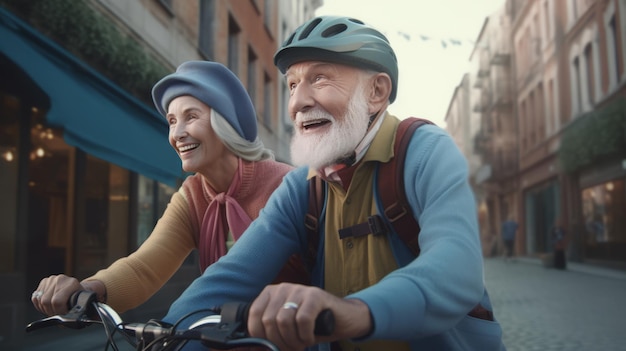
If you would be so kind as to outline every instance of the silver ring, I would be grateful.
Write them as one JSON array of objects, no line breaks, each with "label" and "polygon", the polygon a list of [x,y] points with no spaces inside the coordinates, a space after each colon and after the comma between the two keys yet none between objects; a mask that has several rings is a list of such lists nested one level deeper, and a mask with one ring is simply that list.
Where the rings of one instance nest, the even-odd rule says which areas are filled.
[{"label": "silver ring", "polygon": [[35,291],[34,293],[33,291],[32,298],[40,299],[42,297],[43,293],[43,291]]},{"label": "silver ring", "polygon": [[296,310],[300,307],[299,306],[297,303],[293,302],[286,302],[283,306],[282,308],[285,309],[291,309]]}]

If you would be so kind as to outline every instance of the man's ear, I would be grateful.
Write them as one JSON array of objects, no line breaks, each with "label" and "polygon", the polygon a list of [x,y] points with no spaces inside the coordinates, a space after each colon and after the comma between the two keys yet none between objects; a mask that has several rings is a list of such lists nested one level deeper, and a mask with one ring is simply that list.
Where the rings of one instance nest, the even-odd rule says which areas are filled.
[{"label": "man's ear", "polygon": [[380,72],[371,77],[369,80],[372,88],[370,92],[368,103],[369,105],[369,113],[371,114],[380,111],[385,105],[389,103],[389,98],[391,93],[392,87],[392,83],[390,78],[388,74]]}]

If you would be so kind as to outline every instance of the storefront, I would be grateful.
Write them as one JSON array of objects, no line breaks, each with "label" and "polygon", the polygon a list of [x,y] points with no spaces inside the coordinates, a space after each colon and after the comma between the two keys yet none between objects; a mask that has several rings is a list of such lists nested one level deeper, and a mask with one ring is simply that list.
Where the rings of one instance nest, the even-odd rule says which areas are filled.
[{"label": "storefront", "polygon": [[584,226],[584,237],[581,241],[585,259],[599,261],[615,261],[626,263],[626,159],[620,160],[616,159],[582,173],[579,179],[582,207],[582,218]]},{"label": "storefront", "polygon": [[530,255],[540,254],[553,251],[553,243],[550,236],[550,231],[561,213],[560,204],[560,188],[559,184],[556,180],[552,180],[536,186],[526,191],[524,196],[525,202],[526,253]]},{"label": "storefront", "polygon": [[523,214],[520,224],[523,241],[516,242],[523,247],[524,254],[530,256],[540,256],[553,251],[553,244],[549,233],[557,220],[561,220],[567,226],[568,220],[562,181],[559,171],[557,157],[549,152],[551,145],[557,142],[553,139],[544,144],[536,153],[534,157],[535,162],[526,168],[520,177],[521,193],[521,202]]},{"label": "storefront", "polygon": [[0,285],[12,288],[0,290],[0,315],[4,316],[0,328],[0,349],[13,349],[19,347],[26,322],[39,316],[30,305],[30,294],[36,287],[40,279],[51,274],[63,273],[82,278],[135,250],[147,236],[183,177],[180,161],[167,142],[167,123],[154,110],[129,95],[85,64],[0,7],[0,121],[0,211]]}]

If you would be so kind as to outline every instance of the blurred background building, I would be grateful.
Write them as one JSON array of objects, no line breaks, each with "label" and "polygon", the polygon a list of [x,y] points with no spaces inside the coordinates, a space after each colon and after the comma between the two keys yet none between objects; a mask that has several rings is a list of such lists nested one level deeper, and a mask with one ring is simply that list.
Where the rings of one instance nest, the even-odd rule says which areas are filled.
[{"label": "blurred background building", "polygon": [[[63,273],[83,278],[135,250],[146,238],[184,177],[179,159],[167,141],[168,126],[152,105],[150,91],[153,84],[186,60],[211,60],[223,63],[236,73],[246,87],[257,110],[260,137],[281,161],[289,162],[288,146],[292,130],[285,109],[286,88],[272,60],[278,44],[321,5],[321,0],[261,0],[239,1],[215,0],[81,0],[0,0],[0,194],[0,286],[0,350],[18,349],[23,341],[25,323],[41,316],[31,307],[30,296],[40,279],[51,274]],[[153,318],[164,315],[170,303],[198,273],[196,256],[191,256],[174,278],[146,304],[126,315],[130,319]]]},{"label": "blurred background building", "polygon": [[452,98],[446,117],[447,127],[469,160],[471,179],[477,197],[484,253],[489,256],[501,253],[500,224],[510,216],[520,224],[516,241],[516,255],[544,257],[554,250],[549,231],[558,220],[565,226],[568,241],[567,256],[569,260],[626,269],[626,0],[507,0],[501,8],[486,18],[470,59],[473,68],[461,81]]}]

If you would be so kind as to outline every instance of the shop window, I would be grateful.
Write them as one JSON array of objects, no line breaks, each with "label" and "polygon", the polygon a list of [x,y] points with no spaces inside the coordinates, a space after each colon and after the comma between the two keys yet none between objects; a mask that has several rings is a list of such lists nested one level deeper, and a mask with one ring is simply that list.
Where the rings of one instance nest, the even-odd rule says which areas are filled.
[{"label": "shop window", "polygon": [[158,194],[157,203],[158,217],[161,217],[170,201],[172,196],[177,189],[162,183],[158,183]]},{"label": "shop window", "polygon": [[142,175],[138,175],[138,202],[137,235],[137,239],[135,243],[136,247],[138,247],[145,241],[152,231],[156,222],[155,197],[155,181]]},{"label": "shop window", "polygon": [[98,270],[106,267],[119,258],[127,255],[129,251],[128,244],[129,202],[128,198],[129,188],[129,171],[95,157],[81,153],[77,160],[76,166],[79,171],[77,179],[78,188],[76,214],[77,227],[76,236],[77,276],[82,277],[93,274]]},{"label": "shop window", "polygon": [[18,163],[19,127],[19,101],[14,97],[2,94],[0,94],[0,194],[0,222],[2,225],[0,228],[0,260],[0,273],[16,272],[15,259],[17,237],[17,200]]},{"label": "shop window", "polygon": [[624,179],[615,179],[608,182],[584,189],[582,192],[583,208],[583,214],[585,221],[585,225],[586,235],[585,239],[586,249],[586,255],[591,258],[612,259],[617,259],[626,260],[625,254],[626,252],[626,219],[623,214],[626,213],[626,192]]},{"label": "shop window", "polygon": [[170,200],[176,189],[165,184],[157,182],[142,175],[138,175],[138,192],[137,196],[138,206],[137,231],[137,239],[135,244],[137,248],[146,240],[153,230],[158,220],[164,213]]},{"label": "shop window", "polygon": [[27,177],[28,230],[27,259],[27,266],[28,278],[37,281],[43,277],[53,274],[65,273],[72,274],[71,268],[72,228],[72,213],[73,189],[71,168],[74,155],[74,149],[66,144],[62,136],[62,130],[46,125],[45,112],[37,109],[32,109],[29,124],[29,132],[30,136],[28,148],[21,151],[20,157],[25,158],[28,164]]}]

